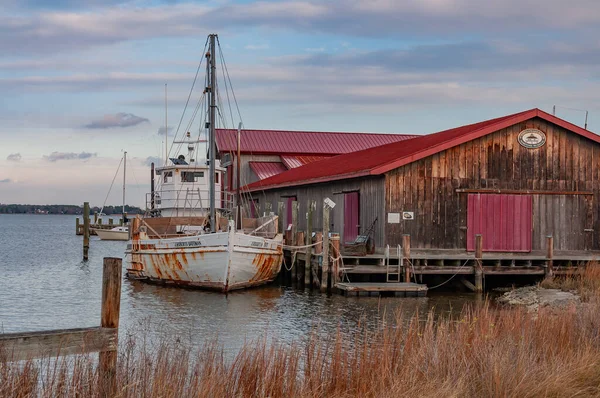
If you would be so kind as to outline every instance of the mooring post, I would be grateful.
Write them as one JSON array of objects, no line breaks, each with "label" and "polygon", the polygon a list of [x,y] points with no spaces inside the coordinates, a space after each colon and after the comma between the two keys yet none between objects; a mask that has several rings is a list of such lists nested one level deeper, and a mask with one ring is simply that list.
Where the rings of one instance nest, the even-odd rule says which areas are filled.
[{"label": "mooring post", "polygon": [[305,268],[304,283],[306,287],[311,285],[312,272],[311,272],[312,236],[313,212],[316,207],[316,202],[311,200],[307,201],[307,228],[306,232],[305,241],[307,246],[305,254]]},{"label": "mooring post", "polygon": [[411,278],[410,250],[410,234],[402,234],[402,263],[404,267],[404,282],[410,282]]},{"label": "mooring post", "polygon": [[[297,201],[292,201],[292,218],[291,222],[292,226],[291,233],[291,245],[297,245],[296,234],[298,230],[298,215],[299,207]],[[292,264],[292,279],[295,283],[298,279],[298,268],[297,261]]]},{"label": "mooring post", "polygon": [[331,240],[332,252],[332,256],[334,259],[332,263],[332,288],[336,286],[336,284],[340,282],[340,269],[339,271],[341,258],[340,251],[340,235],[337,233],[332,233]]},{"label": "mooring post", "polygon": [[320,288],[321,292],[329,291],[329,230],[330,208],[325,202],[323,205],[323,240],[322,261],[322,265],[321,284]]},{"label": "mooring post", "polygon": [[94,214],[94,224],[95,226],[98,222],[98,214],[96,211]]},{"label": "mooring post", "polygon": [[80,235],[80,220],[78,216],[76,219],[76,235]]},{"label": "mooring post", "polygon": [[[303,283],[304,281],[304,277],[305,267],[301,267],[299,266],[299,262],[297,259],[296,263],[298,263],[297,267],[296,268],[296,283],[299,285]],[[295,241],[295,245],[299,247],[303,246],[304,245],[305,235],[303,231],[297,231],[296,234]],[[301,250],[299,249],[297,249],[296,258]]]},{"label": "mooring post", "polygon": [[549,279],[553,279],[553,237],[554,236],[550,235],[546,237],[547,248],[547,252],[546,256],[547,262],[545,269],[545,277]]},{"label": "mooring post", "polygon": [[[122,258],[116,258],[108,257],[103,259],[102,303],[101,312],[101,327],[104,328],[118,329],[119,325],[121,289],[122,263]],[[100,397],[114,397],[116,393],[117,350],[111,351],[100,352],[99,357],[99,393]]]},{"label": "mooring post", "polygon": [[482,239],[483,239],[481,234],[477,234],[475,237],[475,255],[476,261],[474,273],[475,273],[475,291],[479,293],[483,292],[483,278],[482,255]]},{"label": "mooring post", "polygon": [[88,260],[89,245],[90,235],[90,217],[89,213],[90,211],[89,202],[84,202],[83,213],[84,224],[83,239],[83,260]]},{"label": "mooring post", "polygon": [[285,237],[285,232],[283,216],[284,208],[284,202],[279,201],[281,202],[278,202],[277,212],[278,220],[277,227],[278,225],[278,232],[284,235]]}]

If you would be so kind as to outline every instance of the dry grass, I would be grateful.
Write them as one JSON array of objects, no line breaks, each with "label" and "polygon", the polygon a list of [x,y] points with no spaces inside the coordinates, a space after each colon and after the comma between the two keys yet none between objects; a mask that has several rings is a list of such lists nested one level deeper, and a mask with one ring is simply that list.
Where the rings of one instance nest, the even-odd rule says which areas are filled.
[{"label": "dry grass", "polygon": [[[439,319],[430,314],[424,321],[415,315],[408,325],[400,313],[394,322],[380,325],[375,331],[364,331],[351,341],[345,340],[342,333],[323,338],[316,331],[309,341],[290,346],[262,340],[245,346],[233,359],[227,361],[218,342],[210,341],[196,353],[178,344],[166,344],[152,348],[136,346],[135,340],[129,339],[119,354],[118,397],[395,397],[399,396],[450,397],[577,397],[600,396],[600,272],[596,266],[565,282],[588,295],[588,304],[558,313],[542,310],[536,318],[520,310],[493,308],[489,305],[465,308],[458,318]],[[77,356],[55,361],[16,363],[0,360],[0,397],[91,397],[96,396],[97,370],[94,356]]]}]

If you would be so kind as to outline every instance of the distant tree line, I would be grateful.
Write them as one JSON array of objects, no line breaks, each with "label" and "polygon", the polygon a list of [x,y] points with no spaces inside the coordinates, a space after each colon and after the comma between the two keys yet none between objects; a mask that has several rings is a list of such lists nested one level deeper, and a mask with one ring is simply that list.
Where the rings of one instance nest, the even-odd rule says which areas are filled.
[{"label": "distant tree line", "polygon": [[[83,206],[69,205],[34,205],[12,204],[0,204],[0,214],[66,214],[79,215],[83,214]],[[114,215],[121,214],[122,210],[122,206],[106,206],[102,209],[102,213],[108,215]],[[140,214],[144,211],[138,207],[126,205],[124,210],[128,214]],[[90,214],[94,214],[100,212],[100,207],[95,206],[90,209]]]}]

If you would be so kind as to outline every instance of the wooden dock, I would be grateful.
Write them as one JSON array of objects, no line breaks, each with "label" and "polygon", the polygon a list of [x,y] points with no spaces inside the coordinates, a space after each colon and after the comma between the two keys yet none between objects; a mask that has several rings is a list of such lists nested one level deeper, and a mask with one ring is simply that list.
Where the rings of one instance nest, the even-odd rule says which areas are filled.
[{"label": "wooden dock", "polygon": [[425,297],[428,289],[426,285],[414,283],[394,282],[370,283],[372,282],[349,282],[347,283],[338,283],[334,286],[340,293],[346,296],[384,296],[407,297]]}]

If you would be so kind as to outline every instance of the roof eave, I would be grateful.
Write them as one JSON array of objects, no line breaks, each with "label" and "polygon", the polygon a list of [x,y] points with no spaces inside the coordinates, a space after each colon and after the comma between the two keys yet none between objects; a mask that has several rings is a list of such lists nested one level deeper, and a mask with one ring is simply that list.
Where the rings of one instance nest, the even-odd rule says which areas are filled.
[{"label": "roof eave", "polygon": [[247,189],[247,192],[265,191],[270,190],[298,186],[342,180],[353,178],[357,178],[367,176],[371,174],[368,169],[363,171],[337,175],[333,176],[322,177],[305,180],[295,181],[263,186],[259,184],[261,181],[256,181],[257,187],[252,187]]}]

